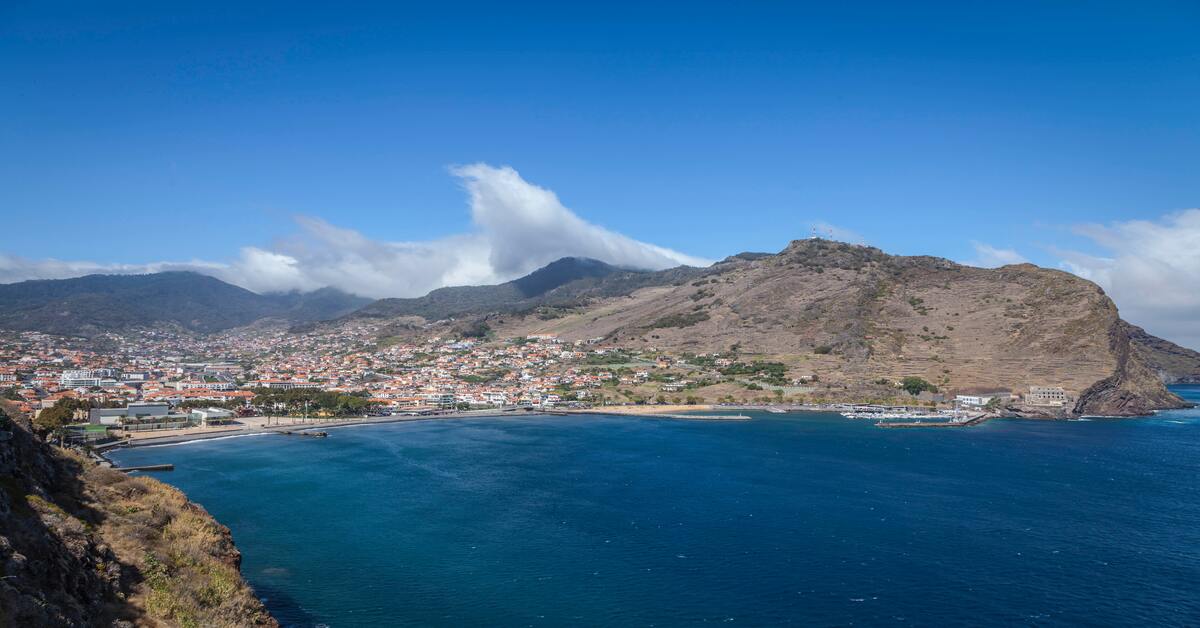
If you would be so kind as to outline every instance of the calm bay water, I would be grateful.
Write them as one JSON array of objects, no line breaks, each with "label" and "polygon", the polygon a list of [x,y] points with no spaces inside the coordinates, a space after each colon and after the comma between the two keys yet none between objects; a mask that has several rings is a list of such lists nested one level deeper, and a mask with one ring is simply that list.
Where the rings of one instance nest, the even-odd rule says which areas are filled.
[{"label": "calm bay water", "polygon": [[[535,417],[429,421],[331,430],[329,439],[257,436],[117,452],[122,464],[174,462],[178,470],[157,476],[180,487],[231,528],[244,557],[243,572],[282,623],[300,626],[435,625],[814,625],[879,624],[1198,625],[1200,616],[1200,411],[1175,411],[1147,419],[1076,422],[995,421],[973,429],[888,430],[830,415],[758,415],[751,422],[696,422],[610,417]],[[1200,402],[1200,387],[1176,390]]]}]

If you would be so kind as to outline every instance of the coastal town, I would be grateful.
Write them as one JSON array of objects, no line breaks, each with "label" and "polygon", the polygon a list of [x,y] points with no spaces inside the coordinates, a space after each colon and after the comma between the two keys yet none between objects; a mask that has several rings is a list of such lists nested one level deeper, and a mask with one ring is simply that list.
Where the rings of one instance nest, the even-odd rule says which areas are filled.
[{"label": "coastal town", "polygon": [[877,382],[884,392],[851,399],[842,387],[823,383],[822,374],[730,353],[670,355],[652,348],[637,350],[613,345],[600,339],[565,342],[550,334],[501,339],[446,335],[380,336],[378,325],[346,324],[316,333],[298,333],[280,325],[244,328],[202,336],[162,327],[85,339],[30,332],[4,332],[0,337],[0,392],[46,431],[57,431],[64,441],[85,442],[126,438],[160,437],[178,430],[198,433],[263,427],[291,419],[315,421],[360,417],[423,416],[453,412],[499,410],[665,412],[735,406],[772,410],[821,408],[840,411],[849,418],[927,420],[961,423],[1018,403],[1052,413],[1071,404],[1072,395],[1058,386],[1032,386],[1026,391],[964,388],[951,396],[917,376]]}]

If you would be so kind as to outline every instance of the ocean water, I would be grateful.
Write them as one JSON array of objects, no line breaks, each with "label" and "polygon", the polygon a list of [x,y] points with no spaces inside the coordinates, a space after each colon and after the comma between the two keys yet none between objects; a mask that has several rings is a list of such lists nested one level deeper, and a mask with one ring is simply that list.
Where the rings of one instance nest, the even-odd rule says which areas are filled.
[{"label": "ocean water", "polygon": [[[121,451],[114,455],[122,464],[175,463],[178,470],[156,476],[179,486],[231,528],[244,557],[243,572],[282,623],[297,626],[446,625],[451,626],[672,625],[1200,625],[1200,411],[1173,411],[1149,419],[1063,422],[995,421],[973,429],[894,430],[823,414],[758,415],[750,422],[699,422],[613,417],[527,417],[431,421],[336,429],[325,439],[261,436]],[[1180,392],[1200,402],[1200,388],[1179,388]]]}]

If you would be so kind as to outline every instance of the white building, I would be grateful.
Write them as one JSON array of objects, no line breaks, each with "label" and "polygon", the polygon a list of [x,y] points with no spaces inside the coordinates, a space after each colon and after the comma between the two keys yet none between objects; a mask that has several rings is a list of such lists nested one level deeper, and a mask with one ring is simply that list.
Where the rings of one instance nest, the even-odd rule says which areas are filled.
[{"label": "white building", "polygon": [[226,424],[232,422],[233,418],[233,412],[225,409],[211,407],[203,409],[194,409],[190,414],[190,418],[195,421],[206,427],[212,425]]},{"label": "white building", "polygon": [[94,408],[89,411],[89,422],[93,424],[118,425],[129,419],[140,420],[166,420],[170,416],[169,405],[165,403],[132,403],[123,408]]},{"label": "white building", "polygon": [[1011,401],[1014,395],[1009,391],[990,391],[980,393],[956,395],[955,400],[964,405],[974,407],[985,407],[994,400],[998,400],[999,403],[1007,403]]},{"label": "white building", "polygon": [[177,390],[182,390],[205,389],[223,391],[230,391],[235,389],[234,383],[228,382],[211,382],[196,380],[190,380],[186,381],[179,381],[168,384]]},{"label": "white building", "polygon": [[1034,386],[1030,386],[1026,401],[1027,405],[1040,406],[1062,406],[1067,404],[1069,400],[1065,390],[1061,387]]},{"label": "white building", "polygon": [[284,390],[303,389],[320,389],[322,384],[314,382],[298,380],[264,380],[257,382],[252,382],[246,385],[245,388],[252,388],[259,387],[263,388]]},{"label": "white building", "polygon": [[64,370],[60,377],[60,385],[66,388],[78,388],[97,387],[101,386],[104,379],[104,373],[98,370]]}]

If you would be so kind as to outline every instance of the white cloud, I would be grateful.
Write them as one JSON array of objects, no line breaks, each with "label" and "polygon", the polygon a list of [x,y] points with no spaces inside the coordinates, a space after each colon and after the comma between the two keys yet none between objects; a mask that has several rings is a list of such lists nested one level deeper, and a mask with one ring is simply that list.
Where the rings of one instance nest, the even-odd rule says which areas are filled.
[{"label": "white cloud", "polygon": [[91,274],[134,274],[186,270],[215,274],[226,268],[225,264],[195,260],[188,262],[156,262],[144,264],[106,264],[87,261],[66,261],[50,258],[35,260],[0,253],[0,283],[9,283],[34,279],[57,279],[75,277]]},{"label": "white cloud", "polygon": [[470,196],[473,221],[487,237],[490,248],[489,259],[493,271],[504,276],[522,275],[564,256],[583,256],[630,267],[659,269],[681,265],[705,266],[712,262],[633,239],[586,222],[564,207],[553,192],[527,182],[513,168],[495,168],[481,163],[455,168],[451,171],[461,178]]},{"label": "white cloud", "polygon": [[259,292],[315,289],[326,285],[369,297],[418,296],[441,286],[497,283],[518,277],[565,256],[591,257],[619,266],[643,269],[660,269],[682,265],[707,266],[711,261],[640,241],[587,222],[565,207],[553,192],[525,181],[514,168],[474,164],[451,169],[468,193],[473,226],[471,232],[423,242],[385,242],[372,239],[355,230],[338,227],[315,217],[297,216],[299,232],[269,248],[247,247],[230,263],[203,262],[163,262],[139,265],[23,259],[0,254],[0,283],[42,278],[63,278],[92,273],[143,273],[167,270],[196,270]]},{"label": "white cloud", "polygon": [[1071,251],[1060,252],[1062,268],[1100,284],[1115,301],[1125,319],[1169,340],[1194,348],[1200,348],[1200,209],[1190,209],[1166,216],[1156,221],[1139,220],[1102,225],[1090,224],[1076,227],[1075,232],[1088,238],[1104,251],[1103,257]]},{"label": "white cloud", "polygon": [[1027,263],[1027,259],[1015,250],[999,248],[977,241],[970,242],[975,250],[975,259],[961,262],[966,265],[984,268],[993,268],[1013,264]]}]

